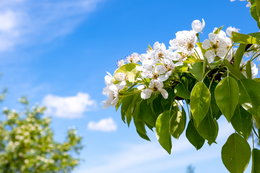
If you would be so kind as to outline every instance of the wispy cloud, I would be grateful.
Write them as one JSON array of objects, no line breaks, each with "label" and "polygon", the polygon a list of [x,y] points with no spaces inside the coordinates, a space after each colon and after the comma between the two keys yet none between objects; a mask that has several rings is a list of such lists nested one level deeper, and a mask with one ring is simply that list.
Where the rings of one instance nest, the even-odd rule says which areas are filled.
[{"label": "wispy cloud", "polygon": [[219,144],[214,144],[210,147],[204,146],[204,149],[197,151],[187,140],[183,134],[178,141],[174,141],[173,146],[173,153],[174,157],[170,157],[159,145],[158,143],[154,142],[149,143],[139,144],[126,145],[120,149],[116,153],[101,156],[97,156],[100,160],[100,164],[96,165],[91,165],[78,171],[77,173],[101,173],[122,173],[120,172],[130,173],[134,172],[137,173],[148,172],[152,173],[163,172],[175,169],[184,167],[191,163],[195,164],[206,161],[212,159],[220,158],[220,149],[223,144],[228,136],[228,135],[232,133],[232,129],[230,125],[225,120],[221,118],[220,121],[220,129],[217,141]]},{"label": "wispy cloud", "polygon": [[39,1],[31,0],[1,0],[0,5],[0,50],[1,52],[9,50],[12,50],[15,46],[20,45],[25,43],[30,44],[49,41],[63,35],[70,33],[77,26],[95,9],[97,4],[103,0],[58,0],[60,1],[44,0]]},{"label": "wispy cloud", "polygon": [[85,93],[77,93],[77,95],[75,96],[65,97],[57,96],[49,94],[50,95],[45,96],[42,102],[47,108],[47,114],[50,115],[65,118],[78,118],[82,117],[85,112],[91,110],[96,105],[95,101],[91,99],[89,95]]},{"label": "wispy cloud", "polygon": [[106,119],[101,119],[101,120],[97,122],[91,121],[88,123],[87,128],[90,130],[97,131],[110,132],[115,131],[117,130],[117,126],[113,119],[111,118],[104,118]]}]

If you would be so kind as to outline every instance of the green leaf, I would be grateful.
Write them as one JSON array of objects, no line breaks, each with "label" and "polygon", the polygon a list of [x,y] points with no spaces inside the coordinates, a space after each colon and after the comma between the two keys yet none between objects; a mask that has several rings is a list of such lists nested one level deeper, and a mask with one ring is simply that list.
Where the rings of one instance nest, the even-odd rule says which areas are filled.
[{"label": "green leaf", "polygon": [[235,133],[231,135],[230,136],[226,142],[223,146],[221,151],[222,161],[227,169],[232,173],[243,173],[247,166],[249,162],[251,153],[249,144],[248,144],[246,140],[239,135]]},{"label": "green leaf", "polygon": [[197,131],[194,125],[194,124],[193,120],[190,120],[187,127],[186,132],[186,136],[190,143],[198,150],[203,146],[205,141],[204,138],[201,137]]},{"label": "green leaf", "polygon": [[252,114],[258,128],[260,128],[260,93],[259,91],[260,87],[260,83],[250,79],[243,79],[245,80],[240,80],[238,84],[239,84],[239,90],[240,94],[239,98],[239,102],[245,110],[246,110]]},{"label": "green leaf", "polygon": [[250,0],[251,4],[250,10],[251,14],[251,15],[256,21],[259,28],[260,28],[260,4],[259,0]]},{"label": "green leaf", "polygon": [[149,136],[148,138],[147,133],[145,127],[145,123],[143,121],[141,116],[140,115],[140,101],[135,108],[134,112],[133,113],[134,122],[136,129],[137,132],[140,137],[146,140],[150,141]]},{"label": "green leaf", "polygon": [[235,43],[248,44],[260,44],[260,40],[257,38],[253,36],[245,34],[238,33],[236,32],[232,32],[232,39]]},{"label": "green leaf", "polygon": [[201,62],[196,62],[190,69],[190,71],[195,78],[199,81],[200,81],[202,80],[204,76],[204,72],[203,65],[205,63]]},{"label": "green leaf", "polygon": [[194,119],[195,123],[196,126],[200,126],[199,125],[206,115],[209,109],[210,104],[211,96],[210,92],[206,85],[201,81],[202,82],[198,82],[194,87],[191,92],[190,103],[190,107],[192,115]]},{"label": "green leaf", "polygon": [[[161,95],[162,94],[156,95],[156,98],[152,101],[150,105],[151,107],[151,109],[156,117],[158,117],[163,111],[164,113],[164,109],[162,105],[162,100],[164,100]],[[170,108],[171,105],[168,105],[166,106]]]},{"label": "green leaf", "polygon": [[260,173],[260,150],[259,150],[255,148],[252,150],[252,169],[251,173]]},{"label": "green leaf", "polygon": [[219,118],[221,115],[222,114],[219,108],[216,103],[215,96],[215,89],[217,85],[217,84],[216,82],[212,82],[210,89],[211,95],[211,101],[210,108],[212,112],[213,117],[217,119],[219,119]]},{"label": "green leaf", "polygon": [[207,115],[200,124],[197,129],[197,130],[201,137],[202,137],[207,140],[208,140],[209,145],[210,144],[214,143],[217,137],[218,133],[218,124],[216,120],[214,119],[210,113],[207,114]]},{"label": "green leaf", "polygon": [[221,81],[220,81],[215,90],[215,96],[216,102],[219,108],[224,115],[228,121],[230,121],[233,115],[235,110],[238,103],[239,95],[239,88],[237,83],[236,80],[231,77],[226,77],[226,78]]},{"label": "green leaf", "polygon": [[182,107],[182,109],[181,113],[178,109],[177,113],[175,110],[174,113],[170,120],[170,132],[173,137],[177,139],[178,139],[180,135],[181,135],[185,128],[186,122],[186,114],[184,109]]},{"label": "green leaf", "polygon": [[[121,114],[121,117],[124,123],[126,120],[126,113],[128,109],[130,104],[132,103],[133,97],[135,95],[132,95],[122,98]],[[129,117],[128,118],[129,120]]]},{"label": "green leaf", "polygon": [[176,95],[177,96],[185,99],[189,99],[190,97],[190,93],[183,83],[179,83],[174,89],[174,92]]},{"label": "green leaf", "polygon": [[240,45],[237,50],[234,58],[234,65],[237,70],[239,70],[240,66],[240,64],[244,55],[246,46],[246,44],[240,44]]},{"label": "green leaf", "polygon": [[245,79],[245,76],[239,71],[240,70],[236,68],[231,64],[230,63],[228,60],[224,59],[223,61],[225,65],[231,73],[231,75],[232,75],[239,79]]},{"label": "green leaf", "polygon": [[240,106],[239,105],[236,109],[234,114],[231,120],[232,125],[236,131],[240,134],[247,140],[250,135],[253,127],[252,120],[252,115],[245,110]]},{"label": "green leaf", "polygon": [[222,26],[218,28],[214,31],[214,34],[218,34],[222,29],[224,26]]},{"label": "green leaf", "polygon": [[170,131],[170,112],[168,111],[164,111],[166,112],[161,113],[157,119],[156,122],[156,132],[158,136],[158,140],[161,146],[170,154],[171,152],[172,145]]},{"label": "green leaf", "polygon": [[136,77],[137,77],[138,71],[136,70],[136,66],[139,66],[139,64],[133,63],[129,63],[127,64],[126,64],[117,69],[114,74],[115,76],[115,74],[120,72],[126,74],[126,79],[130,82],[134,82]]},{"label": "green leaf", "polygon": [[146,100],[143,100],[140,104],[140,115],[143,121],[149,125],[151,127],[155,127],[156,118],[157,118],[154,114],[151,109],[151,107]]}]

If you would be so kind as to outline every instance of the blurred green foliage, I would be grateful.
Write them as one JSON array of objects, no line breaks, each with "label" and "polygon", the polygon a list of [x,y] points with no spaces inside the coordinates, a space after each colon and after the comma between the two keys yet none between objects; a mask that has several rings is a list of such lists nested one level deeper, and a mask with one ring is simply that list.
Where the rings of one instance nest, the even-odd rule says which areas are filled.
[{"label": "blurred green foliage", "polygon": [[43,117],[45,107],[36,106],[31,108],[30,109],[28,100],[23,96],[19,101],[26,106],[23,112],[16,112],[15,110],[5,109],[3,110],[3,114],[0,121],[0,173],[70,173],[79,163],[80,159],[76,157],[82,148],[81,142],[82,138],[76,134],[76,130],[74,129],[68,130],[66,140],[60,143],[54,140],[54,132],[50,127],[51,123],[51,119],[47,117]]}]

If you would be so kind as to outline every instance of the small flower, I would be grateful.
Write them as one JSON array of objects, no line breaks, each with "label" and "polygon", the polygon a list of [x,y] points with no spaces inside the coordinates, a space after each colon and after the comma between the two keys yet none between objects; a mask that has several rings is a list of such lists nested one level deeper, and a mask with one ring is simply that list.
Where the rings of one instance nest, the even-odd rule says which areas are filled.
[{"label": "small flower", "polygon": [[193,31],[180,31],[176,33],[176,38],[172,40],[170,40],[170,49],[174,50],[178,50],[177,51],[185,54],[186,55],[190,55],[194,53],[194,50],[197,40],[196,32],[192,30]]},{"label": "small flower", "polygon": [[198,20],[194,20],[192,23],[192,30],[196,32],[197,33],[202,32],[202,30],[203,30],[205,26],[205,22],[203,18],[202,21],[202,22]]},{"label": "small flower", "polygon": [[229,52],[232,45],[232,43],[231,39],[227,37],[225,32],[221,30],[218,34],[213,33],[215,32],[209,34],[209,39],[204,40],[203,44],[202,45],[203,49],[206,49],[205,55],[208,60],[210,63],[213,62],[215,57],[217,56],[223,59],[228,53]]},{"label": "small flower", "polygon": [[232,36],[232,32],[239,32],[239,29],[238,29],[234,27],[231,27],[231,26],[227,28],[226,31],[227,35],[231,37]]},{"label": "small flower", "polygon": [[124,81],[126,78],[126,74],[122,72],[117,72],[119,73],[115,73],[114,78],[118,81]]},{"label": "small flower", "polygon": [[138,53],[134,53],[132,54],[126,58],[128,63],[136,63],[140,61],[140,55]]}]

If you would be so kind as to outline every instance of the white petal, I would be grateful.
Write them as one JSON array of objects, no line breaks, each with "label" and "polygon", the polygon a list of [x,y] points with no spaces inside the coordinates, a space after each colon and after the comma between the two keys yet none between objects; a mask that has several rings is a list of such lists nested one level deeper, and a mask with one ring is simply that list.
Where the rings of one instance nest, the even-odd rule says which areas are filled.
[{"label": "white petal", "polygon": [[136,88],[139,90],[141,90],[145,88],[145,86],[143,85],[141,85]]},{"label": "white petal", "polygon": [[210,40],[207,39],[203,41],[202,46],[203,49],[209,49],[211,46]]},{"label": "white petal", "polygon": [[206,50],[205,56],[208,60],[209,63],[213,62],[215,57],[216,56],[214,51],[212,50],[208,50],[207,52]]},{"label": "white petal", "polygon": [[153,91],[150,89],[144,89],[141,93],[141,97],[142,99],[146,99],[150,98]]},{"label": "white petal", "polygon": [[202,22],[198,20],[194,20],[192,23],[192,30],[196,32],[196,33],[200,32],[204,29],[205,25],[205,22],[203,18],[202,21]]},{"label": "white petal", "polygon": [[165,66],[161,65],[157,65],[155,68],[155,73],[159,74],[160,75],[166,72],[167,70]]},{"label": "white petal", "polygon": [[231,37],[232,36],[232,32],[239,32],[239,29],[238,29],[234,27],[231,27],[231,26],[227,28],[226,31],[227,35]]},{"label": "white petal", "polygon": [[164,98],[165,99],[169,98],[168,97],[168,93],[165,89],[161,89],[160,92]]}]

